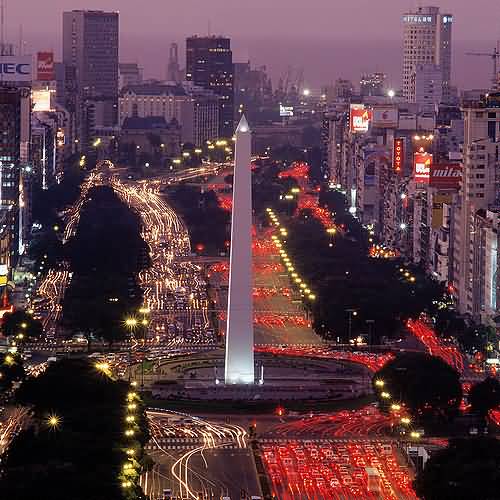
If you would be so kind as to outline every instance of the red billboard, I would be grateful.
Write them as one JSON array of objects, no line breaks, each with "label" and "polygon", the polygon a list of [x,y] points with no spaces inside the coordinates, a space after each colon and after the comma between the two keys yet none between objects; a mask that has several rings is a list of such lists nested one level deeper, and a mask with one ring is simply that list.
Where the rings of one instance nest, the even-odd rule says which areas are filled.
[{"label": "red billboard", "polygon": [[432,162],[433,155],[425,152],[417,152],[414,156],[414,178],[416,183],[423,184],[428,184],[430,179],[430,174]]},{"label": "red billboard", "polygon": [[38,52],[37,57],[37,81],[51,81],[55,80],[54,61],[54,56],[53,52]]},{"label": "red billboard", "polygon": [[402,138],[393,139],[394,141],[393,165],[394,169],[397,173],[401,173],[403,169],[404,163],[404,141]]},{"label": "red billboard", "polygon": [[451,164],[435,164],[431,166],[430,175],[430,186],[440,189],[459,189],[462,177],[462,166],[459,164]]},{"label": "red billboard", "polygon": [[370,122],[372,118],[372,114],[371,110],[365,108],[365,106],[361,104],[350,104],[350,127],[351,133],[366,133],[369,129]]}]

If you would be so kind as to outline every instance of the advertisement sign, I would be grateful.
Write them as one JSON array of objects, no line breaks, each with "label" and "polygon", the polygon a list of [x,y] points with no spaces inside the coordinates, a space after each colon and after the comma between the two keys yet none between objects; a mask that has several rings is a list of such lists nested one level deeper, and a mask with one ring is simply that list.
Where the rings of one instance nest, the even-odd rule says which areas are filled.
[{"label": "advertisement sign", "polygon": [[373,112],[372,126],[379,128],[397,128],[398,124],[398,112],[397,108],[393,107],[374,107]]},{"label": "advertisement sign", "polygon": [[430,186],[440,189],[452,189],[459,190],[462,177],[462,166],[459,164],[435,164],[431,166],[430,175]]},{"label": "advertisement sign", "polygon": [[451,205],[452,201],[452,194],[439,194],[432,197],[432,216],[431,225],[433,229],[437,229],[442,228],[445,222],[444,217],[444,205]]},{"label": "advertisement sign", "polygon": [[430,173],[432,162],[433,155],[425,152],[417,152],[414,156],[414,178],[417,184],[428,184],[430,179]]},{"label": "advertisement sign", "polygon": [[398,173],[402,172],[404,164],[404,139],[400,138],[396,138],[394,141],[394,149],[393,164],[394,170]]},{"label": "advertisement sign", "polygon": [[293,117],[294,115],[294,110],[293,106],[283,106],[281,103],[280,105],[280,117]]},{"label": "advertisement sign", "polygon": [[37,57],[37,81],[51,81],[55,80],[54,61],[54,56],[53,52],[38,52]]},{"label": "advertisement sign", "polygon": [[52,97],[53,91],[49,90],[33,90],[32,94],[33,112],[48,112],[52,111]]},{"label": "advertisement sign", "polygon": [[350,104],[350,127],[351,133],[366,133],[369,129],[370,122],[372,118],[371,110],[365,108],[365,106],[361,104]]},{"label": "advertisement sign", "polygon": [[32,56],[0,56],[0,82],[32,82]]}]

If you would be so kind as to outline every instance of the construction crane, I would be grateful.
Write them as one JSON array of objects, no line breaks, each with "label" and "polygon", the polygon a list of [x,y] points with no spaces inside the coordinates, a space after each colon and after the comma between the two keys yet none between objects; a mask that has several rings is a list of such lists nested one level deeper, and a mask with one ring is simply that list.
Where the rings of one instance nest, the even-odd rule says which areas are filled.
[{"label": "construction crane", "polygon": [[474,56],[489,57],[492,59],[493,65],[492,90],[498,90],[498,83],[499,85],[498,76],[498,62],[500,58],[500,51],[498,45],[491,53],[479,52],[474,52],[466,53],[467,56]]}]

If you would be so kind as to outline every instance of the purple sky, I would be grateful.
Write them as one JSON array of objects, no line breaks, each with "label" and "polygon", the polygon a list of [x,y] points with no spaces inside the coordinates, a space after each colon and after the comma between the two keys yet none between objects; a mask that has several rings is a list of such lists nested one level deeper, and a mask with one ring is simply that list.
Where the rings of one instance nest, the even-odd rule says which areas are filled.
[{"label": "purple sky", "polygon": [[[172,41],[181,41],[187,34],[207,34],[209,23],[212,33],[230,35],[233,40],[235,59],[242,60],[250,57],[255,64],[266,64],[275,78],[284,72],[288,64],[304,68],[307,81],[315,87],[341,76],[356,79],[361,71],[379,69],[387,71],[396,84],[399,78],[401,26],[401,13],[424,3],[412,0],[163,0],[5,0],[7,4],[7,37],[17,43],[19,36],[19,24],[23,25],[28,50],[53,49],[59,54],[61,42],[61,12],[72,8],[120,10],[122,60],[138,61],[145,67],[145,77],[164,77],[168,45]],[[466,58],[462,55],[468,50],[492,50],[496,39],[500,39],[500,0],[442,0],[433,2],[454,15],[455,64],[454,69],[455,79],[459,85],[477,86],[490,76],[489,61],[481,58]]]}]

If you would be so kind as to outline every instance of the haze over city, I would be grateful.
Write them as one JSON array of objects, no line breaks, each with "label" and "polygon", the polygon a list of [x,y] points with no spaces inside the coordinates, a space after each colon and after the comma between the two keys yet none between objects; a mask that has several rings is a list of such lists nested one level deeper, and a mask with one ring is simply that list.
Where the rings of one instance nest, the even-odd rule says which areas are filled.
[{"label": "haze over city", "polygon": [[[402,11],[418,6],[421,2],[401,0],[358,0],[345,2],[337,0],[314,0],[306,2],[281,0],[256,0],[251,2],[219,0],[210,1],[198,0],[149,0],[142,9],[138,2],[130,0],[109,0],[104,3],[98,1],[50,0],[50,10],[41,2],[7,0],[7,36],[18,44],[19,26],[23,24],[24,36],[28,51],[40,46],[60,52],[62,10],[76,9],[107,9],[120,11],[120,51],[123,60],[140,61],[148,78],[164,78],[168,47],[171,42],[178,42],[183,48],[185,35],[192,33],[228,35],[232,38],[235,61],[244,61],[250,59],[254,65],[267,65],[274,82],[285,73],[289,65],[304,69],[307,83],[316,88],[332,82],[340,76],[356,80],[363,71],[386,71],[395,86],[400,83],[401,57],[401,28],[400,19]],[[500,4],[492,0],[467,1],[463,0],[435,1],[442,9],[453,11],[455,17],[453,58],[454,62],[454,80],[456,84],[472,88],[484,86],[485,79],[490,77],[488,61],[467,58],[464,54],[469,51],[491,51],[500,32],[496,19],[500,18]],[[29,7],[30,16],[24,15]]]},{"label": "haze over city", "polygon": [[489,0],[435,2],[387,0],[143,0],[0,0],[0,500],[500,500],[500,3]]}]

